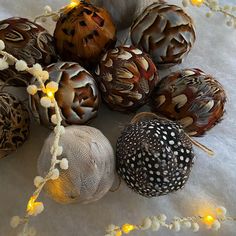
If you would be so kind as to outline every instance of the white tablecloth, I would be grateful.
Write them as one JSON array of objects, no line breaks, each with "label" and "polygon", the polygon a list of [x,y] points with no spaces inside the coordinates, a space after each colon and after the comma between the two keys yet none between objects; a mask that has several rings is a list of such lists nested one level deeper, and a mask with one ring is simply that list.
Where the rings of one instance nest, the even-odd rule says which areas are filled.
[{"label": "white tablecloth", "polygon": [[[197,67],[215,76],[223,85],[227,91],[228,99],[224,120],[203,137],[196,139],[214,150],[216,154],[214,158],[210,158],[204,153],[196,149],[197,159],[186,187],[182,190],[170,195],[151,199],[147,199],[132,192],[124,183],[116,193],[108,193],[104,198],[97,202],[89,205],[60,205],[51,200],[43,193],[40,199],[44,202],[46,209],[41,215],[32,220],[32,224],[37,228],[39,236],[104,236],[104,229],[109,223],[121,224],[126,222],[137,223],[146,216],[164,213],[169,217],[174,216],[186,216],[204,213],[219,205],[223,205],[227,208],[230,215],[236,215],[236,167],[236,124],[235,120],[236,112],[236,31],[226,26],[223,22],[223,17],[219,13],[211,19],[205,18],[206,9],[191,8],[187,10],[195,20],[197,32],[197,39],[193,49],[182,65],[174,67],[171,71],[181,68]],[[0,236],[7,236],[16,235],[16,231],[10,228],[9,221],[13,215],[23,215],[28,198],[33,191],[33,179],[37,172],[36,167],[37,159],[44,141],[50,131],[32,122],[30,139],[14,154],[0,160]],[[40,13],[44,5],[49,4],[56,10],[68,1],[56,0],[42,0],[38,1],[26,0],[15,1],[11,0],[0,0],[0,20],[12,16],[19,16],[32,18]],[[99,116],[91,125],[100,128],[110,140],[114,147],[123,125],[129,122],[131,115],[126,115],[111,111],[104,106],[99,112]],[[218,233],[202,229],[196,235],[203,236],[234,236],[236,231],[236,223],[226,223]],[[150,231],[133,233],[132,235],[149,235],[169,236],[176,234],[166,230],[162,230],[157,234]],[[190,236],[195,234],[190,231],[184,231],[178,234],[184,236]],[[231,0],[224,3],[236,3]],[[161,75],[171,72],[162,72]]]}]

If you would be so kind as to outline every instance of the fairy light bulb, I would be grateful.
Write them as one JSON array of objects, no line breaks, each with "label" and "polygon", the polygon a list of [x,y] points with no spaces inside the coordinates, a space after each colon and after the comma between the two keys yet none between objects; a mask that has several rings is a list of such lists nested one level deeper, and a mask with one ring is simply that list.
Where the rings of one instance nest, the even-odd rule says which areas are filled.
[{"label": "fairy light bulb", "polygon": [[79,5],[80,3],[80,1],[78,0],[71,0],[70,4],[66,7],[71,8],[73,8]]},{"label": "fairy light bulb", "polygon": [[46,93],[47,95],[50,99],[54,98],[54,94],[53,91],[49,90],[48,89]]},{"label": "fairy light bulb", "polygon": [[130,224],[124,224],[122,227],[122,231],[126,234],[128,234],[135,229],[135,226]]},{"label": "fairy light bulb", "polygon": [[211,225],[214,223],[215,219],[213,216],[209,215],[208,215],[204,217],[203,220],[203,221],[205,224],[210,226]]},{"label": "fairy light bulb", "polygon": [[199,5],[203,4],[204,0],[191,0],[191,3],[192,5],[201,6]]},{"label": "fairy light bulb", "polygon": [[35,200],[36,200],[34,196],[32,196],[29,201],[27,205],[27,212],[31,212],[34,208]]}]

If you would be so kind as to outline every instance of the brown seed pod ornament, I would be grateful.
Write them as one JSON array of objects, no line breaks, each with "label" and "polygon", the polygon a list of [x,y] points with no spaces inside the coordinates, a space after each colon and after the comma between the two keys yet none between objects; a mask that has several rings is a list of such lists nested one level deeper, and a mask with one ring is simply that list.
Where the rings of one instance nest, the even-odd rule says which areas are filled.
[{"label": "brown seed pod ornament", "polygon": [[146,197],[154,197],[168,194],[184,187],[185,184],[189,177],[194,161],[194,155],[191,142],[180,125],[168,120],[160,118],[155,118],[155,119],[139,121],[133,123],[127,126],[123,131],[117,142],[116,161],[116,165],[118,173],[131,189],[140,194]]},{"label": "brown seed pod ornament", "polygon": [[99,65],[96,70],[97,80],[101,90],[103,99],[108,105],[111,109],[119,111],[133,111],[141,106],[146,103],[152,91],[157,84],[159,80],[158,73],[156,67],[149,56],[138,49],[132,46],[120,46],[107,52],[103,57]]},{"label": "brown seed pod ornament", "polygon": [[17,99],[13,96],[8,93],[4,92],[0,92],[0,158],[4,157],[14,151],[19,147],[25,142],[29,135],[29,129],[30,121],[29,114],[27,110],[23,104]]},{"label": "brown seed pod ornament", "polygon": [[[63,148],[63,153],[60,159],[67,158],[69,163],[69,168],[66,170],[60,170],[60,175],[58,179],[48,181],[43,189],[57,202],[66,204],[71,203],[87,203],[99,200],[101,198],[107,193],[112,186],[115,175],[115,161],[113,149],[110,143],[104,135],[98,130],[92,127],[86,126],[70,126],[65,128],[65,132],[60,139],[60,144]],[[38,160],[38,168],[40,176],[45,176],[45,175],[50,167],[51,161],[50,149],[54,141],[55,135],[52,133],[45,142]]]},{"label": "brown seed pod ornament", "polygon": [[54,36],[56,40],[56,46],[57,50],[61,57],[65,60],[71,61],[75,61],[85,66],[91,66],[92,63],[97,63],[99,60],[101,55],[108,49],[114,46],[116,41],[116,29],[109,14],[105,9],[93,6],[93,5],[84,1],[80,1],[80,3],[76,6],[68,9],[66,8],[62,13],[57,23],[55,31]]},{"label": "brown seed pod ornament", "polygon": [[[54,46],[53,37],[41,26],[26,19],[22,18],[10,18],[0,22],[0,39],[4,41],[5,45],[5,51],[11,54],[20,60],[20,59],[26,61],[29,66],[31,66],[36,63],[38,63],[45,66],[57,61],[57,57]],[[2,83],[6,83],[18,86],[26,86],[30,82],[31,76],[26,72],[19,72],[15,70],[14,66],[10,66],[7,70],[0,71],[0,80]]]},{"label": "brown seed pod ornament", "polygon": [[[96,83],[91,74],[78,64],[71,62],[59,62],[44,68],[49,72],[50,78],[45,84],[49,83],[50,81],[54,81],[59,83],[59,89],[55,94],[55,98],[61,110],[61,115],[63,119],[63,125],[70,125],[75,124],[80,125],[86,123],[97,115],[100,99],[99,92]],[[30,108],[33,113],[34,117],[43,125],[47,127],[53,127],[53,124],[51,122],[51,117],[55,112],[54,108],[46,108],[40,105],[40,99],[44,96],[42,92],[39,91],[38,93],[30,97]],[[32,84],[37,83],[36,79],[32,80]]]},{"label": "brown seed pod ornament", "polygon": [[164,68],[172,66],[181,63],[183,59],[188,53],[191,49],[195,41],[195,31],[193,23],[191,18],[183,9],[178,6],[172,5],[165,3],[153,3],[152,5],[148,6],[138,18],[134,22],[131,28],[131,36],[132,44],[136,46],[146,52],[150,54],[153,60],[159,68]]},{"label": "brown seed pod ornament", "polygon": [[151,103],[152,110],[158,114],[160,114],[172,120],[178,121],[184,128],[188,134],[198,136],[203,134],[217,123],[222,117],[224,113],[224,107],[226,100],[226,95],[222,85],[211,76],[198,69],[186,69],[171,74],[165,78],[163,78],[152,94]]}]

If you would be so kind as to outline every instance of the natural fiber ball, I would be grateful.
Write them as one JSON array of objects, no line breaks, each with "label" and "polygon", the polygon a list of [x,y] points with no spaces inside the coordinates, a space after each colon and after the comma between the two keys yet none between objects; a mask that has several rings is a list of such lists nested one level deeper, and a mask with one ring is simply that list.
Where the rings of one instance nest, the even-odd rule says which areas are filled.
[{"label": "natural fiber ball", "polygon": [[54,36],[56,40],[56,46],[57,50],[60,55],[64,60],[75,61],[79,63],[84,66],[91,67],[92,64],[97,64],[102,54],[108,49],[114,46],[116,41],[116,29],[109,14],[105,9],[93,6],[93,5],[82,0],[79,5],[71,9],[63,11],[57,23],[55,31]]},{"label": "natural fiber ball", "polygon": [[226,95],[224,89],[221,84],[210,75],[205,74],[204,72],[198,69],[185,69],[171,74],[165,78],[163,78],[152,94],[151,103],[152,110],[158,114],[160,114],[172,120],[178,121],[184,128],[186,132],[192,135],[198,136],[203,134],[219,122],[223,116],[224,112],[224,107],[226,100]]},{"label": "natural fiber ball", "polygon": [[[55,94],[55,98],[59,106],[61,111],[61,115],[63,119],[63,125],[70,125],[75,124],[80,125],[86,123],[97,116],[100,100],[99,92],[95,81],[91,75],[91,74],[78,64],[73,62],[58,62],[49,66],[44,69],[49,72],[50,78],[45,84],[47,89],[52,81],[59,83],[59,89]],[[30,109],[37,120],[41,124],[47,127],[52,128],[54,125],[51,118],[55,113],[55,108],[52,107],[48,108],[41,106],[41,101],[45,94],[39,91],[34,95],[30,97]],[[32,85],[33,83],[37,84],[37,80],[33,78]]]},{"label": "natural fiber ball", "polygon": [[102,7],[103,7],[108,10],[111,15],[114,22],[118,29],[122,29],[126,28],[130,26],[137,15],[137,13],[141,4],[141,1],[133,0],[118,0],[120,1],[114,0],[92,0],[91,2],[96,5]]},{"label": "natural fiber ball", "polygon": [[104,101],[108,104],[111,109],[121,111],[133,111],[146,103],[152,91],[157,84],[159,80],[158,73],[156,67],[149,56],[138,49],[132,46],[120,46],[107,52],[103,57],[99,65],[96,70],[97,80],[101,90]]},{"label": "natural fiber ball", "polygon": [[[30,66],[36,63],[46,66],[57,60],[57,57],[54,46],[54,41],[52,37],[43,27],[24,18],[9,18],[0,22],[0,40],[3,40],[5,44],[5,51],[13,55],[18,59],[26,62]],[[31,75],[26,72],[18,72],[13,65],[6,70],[0,72],[0,81],[10,84],[18,86],[25,86],[30,83]],[[22,69],[22,66],[18,67]]]},{"label": "natural fiber ball", "polygon": [[173,66],[182,62],[183,59],[188,53],[191,49],[195,41],[195,31],[192,19],[183,9],[178,6],[172,5],[165,3],[153,3],[152,5],[148,6],[138,18],[134,22],[131,28],[131,39],[133,44],[141,49],[146,52],[150,54],[153,60],[159,68],[163,68]]},{"label": "natural fiber ball", "polygon": [[[115,159],[112,147],[110,143],[104,135],[98,130],[94,128],[86,126],[70,126],[65,128],[66,132],[60,137],[60,144],[63,148],[63,153],[60,159],[66,158],[68,161],[69,169],[65,170],[60,169],[60,174],[58,179],[47,182],[44,189],[54,200],[60,203],[75,203],[73,202],[88,203],[98,200],[106,194],[112,186],[114,178]],[[38,160],[38,167],[39,175],[44,176],[48,171],[50,167],[51,159],[50,149],[56,136],[52,133],[45,142]]]},{"label": "natural fiber ball", "polygon": [[28,112],[24,105],[17,99],[13,96],[8,93],[4,92],[0,92],[0,158],[5,156],[16,150],[25,142],[28,137],[29,133],[29,127],[30,121]]},{"label": "natural fiber ball", "polygon": [[154,120],[142,121],[132,124],[125,128],[118,140],[116,155],[117,160],[116,164],[118,173],[131,189],[140,194],[146,197],[153,197],[167,194],[175,191],[183,187],[188,179],[193,163],[194,156],[191,142],[181,127],[177,124],[171,121],[163,119],[152,119]]}]

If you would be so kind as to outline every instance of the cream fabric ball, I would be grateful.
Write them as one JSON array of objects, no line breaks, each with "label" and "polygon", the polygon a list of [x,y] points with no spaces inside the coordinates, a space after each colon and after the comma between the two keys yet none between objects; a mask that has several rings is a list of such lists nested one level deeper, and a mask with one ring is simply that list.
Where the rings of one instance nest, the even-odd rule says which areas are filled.
[{"label": "cream fabric ball", "polygon": [[[112,186],[115,174],[115,159],[113,149],[109,141],[98,129],[87,126],[69,126],[65,128],[65,132],[60,139],[60,144],[63,148],[63,153],[58,159],[66,158],[68,161],[68,170],[62,170],[58,164],[57,168],[61,171],[58,179],[48,181],[44,188],[48,195],[58,202],[64,204],[77,202],[82,203],[89,203],[98,200],[106,194]],[[45,176],[50,168],[51,158],[50,150],[54,140],[55,135],[53,132],[45,142],[38,160],[38,170],[40,176]]]}]

